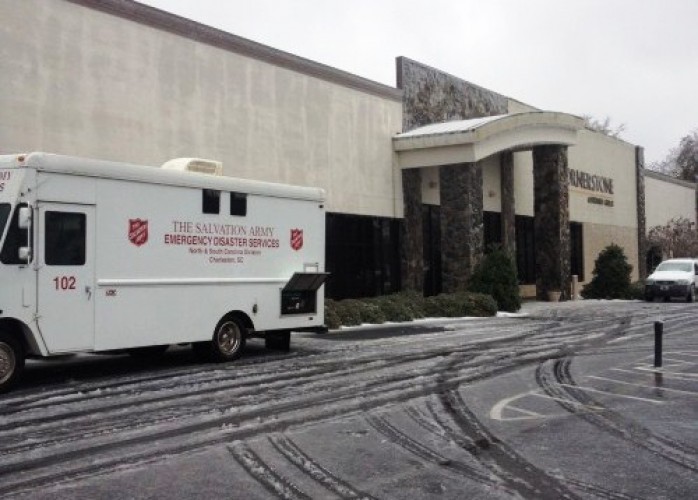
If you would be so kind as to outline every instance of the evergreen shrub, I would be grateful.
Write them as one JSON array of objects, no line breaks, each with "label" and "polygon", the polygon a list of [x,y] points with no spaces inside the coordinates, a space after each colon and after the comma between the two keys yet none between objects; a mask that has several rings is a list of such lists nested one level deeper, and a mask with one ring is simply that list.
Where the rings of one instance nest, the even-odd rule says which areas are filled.
[{"label": "evergreen shrub", "polygon": [[490,295],[495,299],[498,309],[502,311],[515,312],[521,308],[521,299],[516,268],[512,259],[508,253],[502,249],[498,248],[488,252],[476,266],[468,283],[468,291]]},{"label": "evergreen shrub", "polygon": [[402,297],[395,295],[386,295],[368,299],[366,299],[368,303],[376,306],[383,314],[386,320],[392,322],[398,322],[411,321],[416,317],[410,306],[410,303]]},{"label": "evergreen shrub", "polygon": [[341,325],[341,320],[339,316],[337,311],[338,307],[338,302],[331,299],[325,299],[324,307],[325,317],[325,325],[330,329],[338,329]]},{"label": "evergreen shrub", "polygon": [[450,294],[442,294],[435,296],[425,298],[425,312],[428,317],[457,317],[472,316],[483,317],[496,315],[497,309],[497,304],[491,296],[483,294],[464,292]]},{"label": "evergreen shrub", "polygon": [[590,299],[627,299],[632,298],[630,275],[633,267],[628,263],[627,258],[622,248],[614,243],[602,250],[595,262],[592,280],[583,288],[581,293],[583,298]]},{"label": "evergreen shrub", "polygon": [[363,323],[380,324],[386,321],[397,322],[403,322],[427,316],[432,317],[455,317],[474,316],[483,317],[496,315],[497,309],[497,303],[491,296],[477,293],[465,292],[446,294],[425,298],[415,292],[408,291],[390,295],[361,299],[348,299],[337,301],[330,299],[325,299],[325,324],[330,329],[337,329],[341,326],[355,326]]}]

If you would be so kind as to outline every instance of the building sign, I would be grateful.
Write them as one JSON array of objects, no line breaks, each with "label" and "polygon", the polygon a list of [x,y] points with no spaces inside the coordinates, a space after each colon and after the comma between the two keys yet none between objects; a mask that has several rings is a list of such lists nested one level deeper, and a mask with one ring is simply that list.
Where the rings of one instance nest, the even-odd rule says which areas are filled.
[{"label": "building sign", "polygon": [[574,169],[569,169],[569,180],[570,186],[587,191],[591,191],[600,195],[598,196],[589,196],[586,201],[591,204],[601,205],[610,207],[614,207],[614,202],[610,197],[614,195],[614,190],[613,179],[611,178],[589,173]]}]

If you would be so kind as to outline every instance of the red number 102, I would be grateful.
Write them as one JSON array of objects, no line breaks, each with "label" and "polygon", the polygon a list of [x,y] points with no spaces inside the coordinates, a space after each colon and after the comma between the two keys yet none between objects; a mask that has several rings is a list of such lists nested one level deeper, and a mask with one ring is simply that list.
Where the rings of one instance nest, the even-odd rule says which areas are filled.
[{"label": "red number 102", "polygon": [[76,278],[73,276],[60,276],[53,279],[55,286],[55,290],[76,290]]}]

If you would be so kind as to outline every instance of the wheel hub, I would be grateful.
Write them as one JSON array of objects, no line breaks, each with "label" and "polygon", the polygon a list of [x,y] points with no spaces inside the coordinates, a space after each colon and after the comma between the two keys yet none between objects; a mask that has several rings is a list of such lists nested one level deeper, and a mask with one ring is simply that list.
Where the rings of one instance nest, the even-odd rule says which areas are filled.
[{"label": "wheel hub", "polygon": [[10,379],[16,368],[16,361],[14,352],[8,344],[0,342],[0,383],[3,383]]},{"label": "wheel hub", "polygon": [[227,353],[231,353],[236,351],[240,343],[240,333],[238,328],[232,323],[228,323],[220,327],[218,338],[218,344],[221,351]]}]

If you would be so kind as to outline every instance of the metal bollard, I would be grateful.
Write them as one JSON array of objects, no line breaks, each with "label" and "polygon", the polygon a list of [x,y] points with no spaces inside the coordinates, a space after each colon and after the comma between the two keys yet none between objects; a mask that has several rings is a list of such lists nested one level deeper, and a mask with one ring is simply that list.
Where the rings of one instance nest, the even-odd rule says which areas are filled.
[{"label": "metal bollard", "polygon": [[654,367],[662,367],[662,353],[663,331],[663,321],[657,321],[654,323],[655,341],[654,363]]}]

